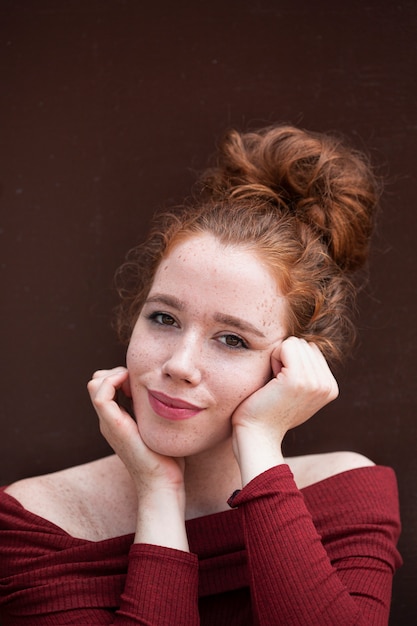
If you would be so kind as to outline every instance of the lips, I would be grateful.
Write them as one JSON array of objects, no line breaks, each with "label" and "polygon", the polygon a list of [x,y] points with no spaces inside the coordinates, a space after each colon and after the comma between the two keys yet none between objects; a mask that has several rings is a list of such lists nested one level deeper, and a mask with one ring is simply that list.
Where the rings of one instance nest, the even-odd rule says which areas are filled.
[{"label": "lips", "polygon": [[185,420],[193,417],[204,409],[180,399],[170,397],[160,392],[148,390],[148,396],[150,405],[153,411],[162,418],[175,421],[176,420]]}]

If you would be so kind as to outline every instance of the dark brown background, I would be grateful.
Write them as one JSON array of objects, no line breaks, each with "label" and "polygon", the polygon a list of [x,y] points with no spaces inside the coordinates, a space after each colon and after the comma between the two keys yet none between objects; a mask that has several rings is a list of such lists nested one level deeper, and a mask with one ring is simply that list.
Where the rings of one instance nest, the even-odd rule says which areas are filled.
[{"label": "dark brown background", "polygon": [[84,385],[94,369],[123,363],[123,354],[110,330],[110,310],[114,303],[112,277],[126,250],[139,240],[154,209],[183,198],[223,130],[230,126],[246,127],[284,120],[315,130],[340,130],[369,149],[388,180],[371,266],[371,285],[361,299],[360,348],[340,375],[341,398],[306,425],[287,435],[287,452],[298,453],[352,448],[396,469],[399,480],[404,530],[400,546],[406,563],[395,579],[392,625],[417,624],[417,467],[415,399],[416,359],[416,162],[417,154],[416,67],[417,5],[415,1],[233,0],[144,2],[133,0],[2,0],[0,7],[1,51],[1,215],[0,219],[1,273],[1,483],[7,483],[20,477],[53,470],[99,457],[109,450],[100,438]]}]

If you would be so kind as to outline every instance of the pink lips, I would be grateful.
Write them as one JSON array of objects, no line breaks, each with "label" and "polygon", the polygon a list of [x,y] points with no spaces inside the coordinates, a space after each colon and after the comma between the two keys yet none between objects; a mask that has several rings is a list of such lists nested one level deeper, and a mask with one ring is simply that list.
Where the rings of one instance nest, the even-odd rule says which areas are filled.
[{"label": "pink lips", "polygon": [[155,413],[161,417],[170,420],[184,420],[193,417],[203,409],[177,398],[172,398],[160,392],[152,391],[148,391],[148,395],[150,406]]}]

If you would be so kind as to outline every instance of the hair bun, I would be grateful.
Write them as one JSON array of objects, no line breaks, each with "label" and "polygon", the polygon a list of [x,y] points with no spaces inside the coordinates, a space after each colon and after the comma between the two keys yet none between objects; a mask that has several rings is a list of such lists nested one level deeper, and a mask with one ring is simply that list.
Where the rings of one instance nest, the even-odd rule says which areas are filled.
[{"label": "hair bun", "polygon": [[361,153],[349,147],[338,138],[325,134],[306,131],[290,126],[273,126],[256,132],[240,133],[234,130],[228,132],[219,146],[217,164],[207,172],[203,179],[204,190],[217,200],[234,199],[244,201],[256,200],[256,206],[261,201],[275,207],[281,212],[289,213],[302,224],[314,230],[327,247],[330,255],[341,268],[348,271],[359,269],[364,263],[367,257],[376,208],[379,198],[379,185],[366,157]]}]

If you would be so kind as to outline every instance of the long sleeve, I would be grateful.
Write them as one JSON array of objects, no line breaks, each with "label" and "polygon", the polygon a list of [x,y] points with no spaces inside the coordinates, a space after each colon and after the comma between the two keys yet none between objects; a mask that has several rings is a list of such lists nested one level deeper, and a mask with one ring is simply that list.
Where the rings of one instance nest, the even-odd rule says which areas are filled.
[{"label": "long sleeve", "polygon": [[0,621],[3,626],[56,626],[74,624],[129,626],[171,626],[176,623],[186,626],[199,625],[198,606],[198,561],[195,555],[163,547],[133,544],[133,534],[97,542],[92,542],[72,537],[55,525],[27,511],[12,497],[0,490]]},{"label": "long sleeve", "polygon": [[[306,488],[304,495],[297,489],[288,466],[278,466],[257,477],[231,500],[231,505],[240,509],[247,555],[250,585],[254,612],[260,626],[330,625],[381,626],[388,623],[393,573],[400,561],[395,545],[399,534],[398,511],[392,509],[397,501],[395,480],[386,481],[386,468],[381,468],[383,473],[378,476],[378,468],[372,468],[372,472],[362,472],[360,481],[352,482],[350,472],[336,476],[337,488],[333,488],[327,479],[327,491]],[[315,520],[309,511],[316,510]]]},{"label": "long sleeve", "polygon": [[196,556],[183,552],[168,548],[145,544],[134,544],[130,550],[128,571],[125,585],[121,600],[121,605],[112,624],[119,626],[135,626],[139,624],[145,626],[171,626],[176,623],[185,626],[195,626],[199,624],[198,601],[198,565]]},{"label": "long sleeve", "polygon": [[133,544],[133,534],[95,542],[72,537],[59,527],[23,508],[19,502],[0,489],[0,621],[3,626],[60,626],[74,624],[129,626],[198,626],[296,626],[356,625],[379,626],[387,623],[393,571],[401,564],[396,545],[399,532],[398,497],[394,472],[387,467],[368,467],[343,473],[299,491],[287,466],[279,466],[257,477],[233,498],[232,509],[186,521],[191,553],[143,544]]}]

